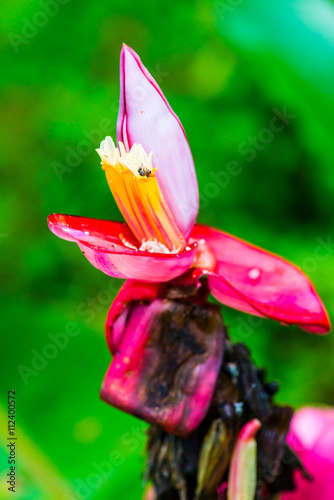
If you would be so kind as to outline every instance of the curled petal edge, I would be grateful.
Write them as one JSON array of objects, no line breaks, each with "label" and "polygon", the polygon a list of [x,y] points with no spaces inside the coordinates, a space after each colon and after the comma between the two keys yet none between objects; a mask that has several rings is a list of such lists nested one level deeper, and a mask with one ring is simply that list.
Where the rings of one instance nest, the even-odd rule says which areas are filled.
[{"label": "curled petal edge", "polygon": [[111,305],[111,306],[107,315],[105,327],[107,343],[112,354],[115,354],[119,339],[119,335],[117,335],[117,329],[115,329],[115,322],[127,306],[134,301],[153,302],[158,297],[158,293],[161,286],[160,284],[145,283],[133,280],[127,280],[122,286],[119,292]]},{"label": "curled petal edge", "polygon": [[93,266],[110,276],[125,279],[130,279],[148,282],[167,282],[179,276],[189,269],[195,257],[197,242],[188,245],[184,251],[179,253],[162,253],[136,250],[136,241],[128,226],[124,223],[60,214],[51,214],[48,219],[49,229],[60,238],[77,243],[80,249]]}]

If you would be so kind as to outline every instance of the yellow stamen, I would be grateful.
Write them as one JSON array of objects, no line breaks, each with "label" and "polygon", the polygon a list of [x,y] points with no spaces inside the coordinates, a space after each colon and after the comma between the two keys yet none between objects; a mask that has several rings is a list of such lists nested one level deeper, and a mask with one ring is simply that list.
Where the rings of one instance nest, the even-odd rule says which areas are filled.
[{"label": "yellow stamen", "polygon": [[119,142],[119,148],[116,148],[111,138],[107,136],[97,151],[99,153],[109,186],[119,208],[133,233],[138,240],[140,249],[154,252],[177,252],[184,249],[186,242],[176,223],[172,214],[164,199],[155,176],[156,169],[152,167],[152,152],[148,156],[140,144],[134,144],[129,152],[126,152],[123,143]]}]

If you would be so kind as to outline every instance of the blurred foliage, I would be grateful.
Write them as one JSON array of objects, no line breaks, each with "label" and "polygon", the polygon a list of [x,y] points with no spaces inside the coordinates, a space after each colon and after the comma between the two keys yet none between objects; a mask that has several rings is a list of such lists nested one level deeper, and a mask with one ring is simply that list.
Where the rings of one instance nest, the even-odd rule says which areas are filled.
[{"label": "blurred foliage", "polygon": [[[319,241],[332,242],[334,185],[332,124],[334,113],[334,5],[328,0],[234,0],[159,2],[127,0],[123,2],[58,0],[15,0],[2,5],[1,74],[2,145],[0,153],[2,176],[0,203],[1,222],[0,235],[3,292],[1,297],[3,334],[1,373],[2,385],[0,421],[6,426],[6,390],[16,388],[19,463],[17,499],[112,499],[134,500],[140,498],[144,424],[100,402],[98,391],[110,359],[104,340],[103,323],[109,305],[121,283],[93,269],[75,246],[54,237],[47,229],[46,218],[51,211],[111,219],[120,217],[99,166],[99,160],[94,149],[106,134],[114,136],[119,92],[118,76],[119,52],[123,41],[134,48],[158,81],[185,128],[194,154],[201,192],[200,222],[219,227],[286,257],[308,272],[329,310],[334,313],[334,271],[333,246],[318,251]],[[243,340],[251,347],[255,360],[282,384],[277,401],[295,406],[311,403],[334,404],[333,336],[319,337],[263,319],[260,326],[249,316],[224,308],[224,314],[234,340]],[[231,160],[238,162],[239,175],[230,175],[217,193],[211,178],[226,174]],[[7,453],[4,441],[1,453],[1,498],[6,498]],[[281,132],[269,129],[274,116],[285,111],[290,117]],[[60,334],[66,346],[56,348],[52,335]],[[48,361],[33,359],[47,351]],[[74,323],[76,336],[67,335]]]}]

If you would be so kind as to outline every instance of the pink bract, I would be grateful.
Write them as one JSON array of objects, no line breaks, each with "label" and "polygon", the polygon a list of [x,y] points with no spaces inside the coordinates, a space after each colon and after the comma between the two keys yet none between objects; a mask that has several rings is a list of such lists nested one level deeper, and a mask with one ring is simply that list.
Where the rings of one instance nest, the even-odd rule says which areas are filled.
[{"label": "pink bract", "polygon": [[297,489],[293,492],[289,492],[282,494],[282,500],[333,500],[334,496],[334,409],[324,409],[318,408],[306,407],[296,412],[292,420],[287,441],[300,458],[306,470],[313,477],[312,482],[303,477],[300,471],[296,471],[295,480]]},{"label": "pink bract", "polygon": [[147,153],[153,151],[153,166],[157,168],[156,178],[163,195],[178,225],[184,236],[188,237],[197,217],[199,201],[197,179],[191,151],[182,124],[172,109],[157,83],[143,65],[138,55],[129,47],[123,44],[120,62],[120,104],[117,122],[117,141],[122,141],[129,150],[134,143],[140,143]]}]

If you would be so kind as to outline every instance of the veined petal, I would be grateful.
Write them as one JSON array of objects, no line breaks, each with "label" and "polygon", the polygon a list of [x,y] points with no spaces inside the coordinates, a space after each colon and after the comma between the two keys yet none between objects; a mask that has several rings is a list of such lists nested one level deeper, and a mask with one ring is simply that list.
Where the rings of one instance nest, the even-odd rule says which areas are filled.
[{"label": "veined petal", "polygon": [[63,239],[75,242],[79,247],[91,264],[106,274],[117,278],[132,279],[150,282],[165,282],[181,275],[190,267],[194,259],[196,244],[189,245],[182,253],[161,253],[136,250],[137,242],[127,225],[123,223],[82,217],[58,214],[51,214],[48,219],[48,225],[52,232]]},{"label": "veined petal", "polygon": [[210,289],[213,295],[224,304],[247,313],[272,318],[286,324],[295,324],[310,332],[317,333],[327,333],[330,329],[330,322],[325,308],[312,283],[300,269],[282,258],[276,255],[242,240],[227,233],[204,226],[196,225],[190,237],[210,246],[215,254],[217,262],[215,271],[203,272],[208,275]]},{"label": "veined petal", "polygon": [[124,44],[121,52],[120,79],[121,88],[119,113],[117,123],[117,141],[123,142],[128,151],[134,143],[140,143],[147,152],[152,152],[152,164],[157,169],[156,176],[160,189],[168,206],[171,211],[180,230],[184,236],[188,237],[197,217],[198,209],[198,185],[192,156],[184,130],[178,118],[172,110],[161,90],[157,83],[143,65],[137,54],[129,47]]}]

